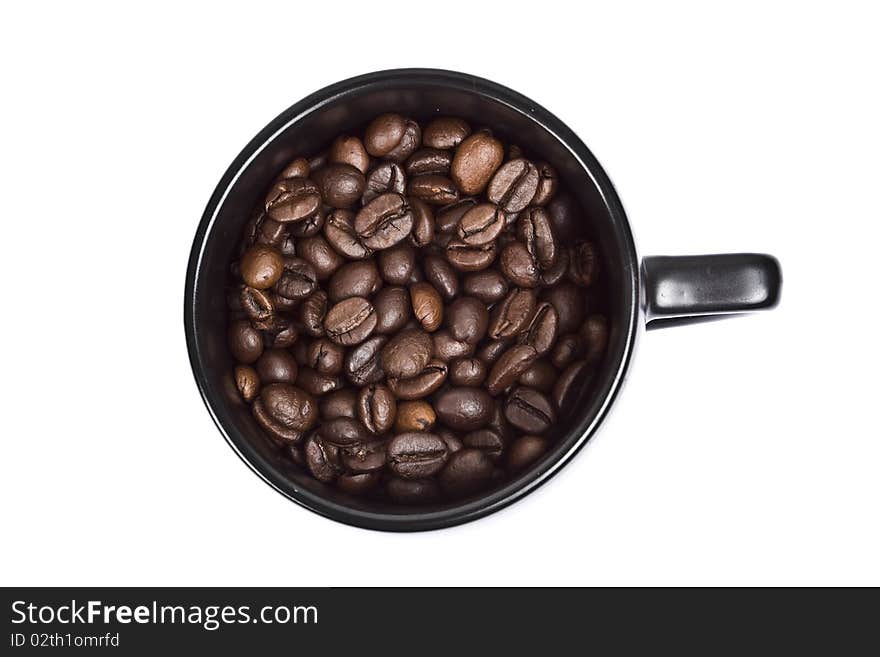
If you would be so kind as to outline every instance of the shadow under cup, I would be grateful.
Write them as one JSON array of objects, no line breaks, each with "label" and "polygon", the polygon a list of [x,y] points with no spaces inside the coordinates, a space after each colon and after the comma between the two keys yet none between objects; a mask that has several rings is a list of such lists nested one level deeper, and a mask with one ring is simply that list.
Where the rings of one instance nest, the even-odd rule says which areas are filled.
[{"label": "shadow under cup", "polygon": [[[511,503],[544,481],[584,444],[604,416],[620,384],[631,354],[638,312],[638,263],[630,230],[618,198],[602,169],[579,139],[553,116],[518,93],[472,76],[442,71],[400,70],[372,74],[335,84],[294,105],[271,123],[242,152],[220,182],[206,210],[194,242],[187,278],[185,324],[193,371],[205,401],[217,425],[241,458],[272,486],[296,502],[333,519],[367,528],[408,531],[445,527],[478,518]],[[226,295],[229,268],[249,216],[279,172],[292,158],[320,153],[339,133],[359,133],[370,118],[391,110],[424,121],[443,114],[462,117],[475,127],[488,126],[503,141],[520,145],[532,159],[547,159],[560,174],[560,186],[573,195],[589,225],[587,234],[598,243],[601,256],[600,283],[605,297],[599,302],[610,323],[609,346],[596,376],[555,432],[556,438],[547,454],[523,474],[473,498],[452,503],[413,507],[351,496],[315,480],[269,442],[240,397],[233,382],[233,363],[226,341],[227,321]]]}]

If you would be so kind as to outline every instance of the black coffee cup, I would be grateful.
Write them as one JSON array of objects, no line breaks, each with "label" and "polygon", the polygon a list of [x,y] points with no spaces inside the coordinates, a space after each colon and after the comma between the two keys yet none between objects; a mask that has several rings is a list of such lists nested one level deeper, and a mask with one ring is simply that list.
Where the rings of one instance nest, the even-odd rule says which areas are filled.
[{"label": "black coffee cup", "polygon": [[[210,199],[195,236],[188,267],[185,291],[185,331],[193,373],[210,414],[232,448],[266,482],[296,503],[338,521],[373,529],[409,531],[446,527],[473,520],[503,508],[532,491],[558,471],[595,433],[615,400],[628,369],[640,329],[698,321],[723,315],[773,308],[778,302],[782,280],[778,262],[769,255],[749,254],[639,258],[623,207],[604,170],[579,138],[557,118],[526,97],[490,81],[460,73],[437,70],[402,69],[373,73],[336,83],[296,103],[271,122],[242,151],[224,175]],[[384,111],[424,118],[445,115],[459,116],[475,125],[488,125],[501,138],[527,146],[530,153],[550,162],[587,215],[603,261],[603,285],[608,291],[607,307],[610,330],[607,352],[589,391],[583,392],[567,430],[534,467],[490,492],[468,500],[422,507],[409,507],[351,497],[314,479],[269,445],[237,391],[232,376],[234,365],[226,343],[227,314],[225,296],[228,268],[246,219],[275,176],[293,157],[314,154],[340,133],[350,132]]]}]

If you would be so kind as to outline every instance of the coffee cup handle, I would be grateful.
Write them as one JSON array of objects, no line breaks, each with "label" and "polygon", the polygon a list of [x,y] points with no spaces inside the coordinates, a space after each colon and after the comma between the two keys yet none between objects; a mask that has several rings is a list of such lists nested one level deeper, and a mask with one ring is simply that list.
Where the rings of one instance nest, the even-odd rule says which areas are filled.
[{"label": "coffee cup handle", "polygon": [[780,297],[782,278],[779,262],[772,256],[764,254],[739,253],[691,256],[648,256],[642,260],[642,275],[647,329],[653,329],[712,320],[739,314],[771,309],[777,305]]}]

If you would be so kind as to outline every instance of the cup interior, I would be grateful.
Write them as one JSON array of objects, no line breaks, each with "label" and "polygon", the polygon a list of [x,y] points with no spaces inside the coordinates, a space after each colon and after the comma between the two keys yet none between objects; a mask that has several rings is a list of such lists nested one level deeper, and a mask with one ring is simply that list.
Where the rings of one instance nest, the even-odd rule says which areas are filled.
[{"label": "cup interior", "polygon": [[[622,379],[636,332],[638,268],[634,245],[622,207],[605,173],[580,140],[553,116],[523,96],[485,80],[451,72],[410,70],[378,73],[342,82],[316,93],[284,112],[250,143],[228,170],[208,205],[193,246],[186,289],[186,331],[194,373],[209,410],[232,447],[268,483],[302,505],[340,521],[375,529],[416,530],[452,525],[484,515],[517,499],[549,477],[588,439],[606,412]],[[279,172],[293,157],[316,155],[340,133],[358,134],[371,117],[391,111],[425,120],[444,115],[460,116],[476,127],[487,126],[504,141],[519,144],[530,158],[548,160],[560,174],[560,184],[572,194],[588,226],[587,235],[599,245],[603,296],[590,301],[609,317],[609,346],[597,374],[564,422],[552,449],[524,474],[472,499],[429,506],[408,507],[377,500],[349,496],[312,478],[267,440],[236,391],[232,376],[234,365],[226,343],[227,322],[226,295],[230,263],[251,212]]]}]

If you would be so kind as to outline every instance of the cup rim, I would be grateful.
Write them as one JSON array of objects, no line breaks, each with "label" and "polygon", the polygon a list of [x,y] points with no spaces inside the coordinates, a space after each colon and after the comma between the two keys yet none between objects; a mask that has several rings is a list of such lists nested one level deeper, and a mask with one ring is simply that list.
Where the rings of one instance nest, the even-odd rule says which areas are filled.
[{"label": "cup rim", "polygon": [[[561,470],[592,437],[603,422],[618,395],[631,361],[639,331],[640,301],[640,266],[633,235],[621,202],[607,174],[585,144],[560,119],[538,104],[519,93],[492,81],[464,73],[439,69],[404,68],[378,71],[342,80],[316,91],[283,111],[256,135],[243,149],[225,172],[209,200],[196,231],[188,262],[184,299],[184,327],[191,368],[202,399],[220,433],[235,452],[264,482],[298,505],[338,522],[367,529],[404,532],[438,529],[473,521],[507,507],[535,490]],[[562,144],[599,189],[619,243],[623,245],[621,261],[627,270],[622,278],[627,289],[625,338],[624,347],[617,361],[609,389],[598,410],[586,426],[572,429],[580,434],[568,448],[534,467],[523,475],[482,496],[442,510],[424,511],[407,507],[398,514],[369,511],[349,507],[297,486],[254,449],[238,431],[227,426],[224,409],[225,402],[216,396],[207,381],[203,356],[198,343],[195,313],[199,272],[211,229],[227,196],[241,174],[263,149],[292,125],[345,96],[361,93],[368,89],[408,86],[442,86],[472,93],[503,104],[537,124]]]}]

